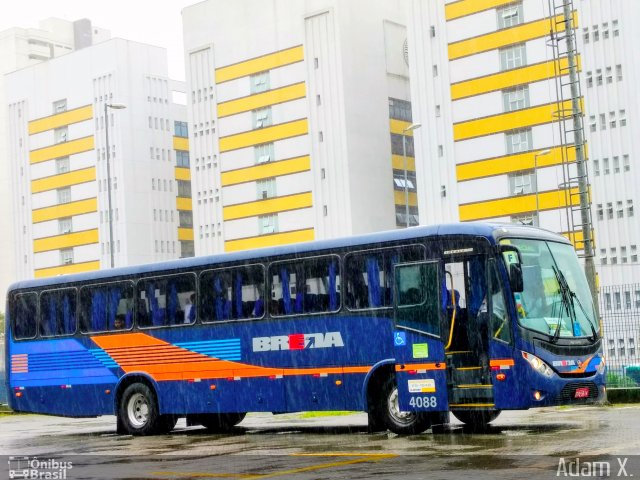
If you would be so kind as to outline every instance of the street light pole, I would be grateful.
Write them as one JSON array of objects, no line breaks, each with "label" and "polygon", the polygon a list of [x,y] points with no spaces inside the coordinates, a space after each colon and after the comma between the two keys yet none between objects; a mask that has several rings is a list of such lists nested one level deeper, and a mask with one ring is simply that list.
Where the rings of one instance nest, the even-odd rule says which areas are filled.
[{"label": "street light pole", "polygon": [[[404,172],[404,182],[405,204],[405,220],[406,228],[410,227],[409,226],[409,202],[408,179],[408,168],[406,150],[406,133],[417,129],[421,127],[421,123],[415,123],[410,125],[402,131],[403,152]],[[414,151],[415,153],[415,146]]]},{"label": "street light pole", "polygon": [[546,149],[534,155],[534,169],[535,189],[536,187],[535,196],[535,210],[536,216],[538,223],[538,227],[540,226],[539,211],[539,195],[538,172],[538,162],[537,160],[539,156],[548,155],[551,151],[551,149]]},{"label": "street light pole", "polygon": [[111,194],[110,156],[109,131],[108,108],[115,109],[123,109],[127,107],[122,104],[109,104],[105,102],[104,107],[105,136],[106,138],[106,157],[107,179],[108,212],[109,240],[110,268],[114,268],[114,258],[113,235],[112,201]]}]

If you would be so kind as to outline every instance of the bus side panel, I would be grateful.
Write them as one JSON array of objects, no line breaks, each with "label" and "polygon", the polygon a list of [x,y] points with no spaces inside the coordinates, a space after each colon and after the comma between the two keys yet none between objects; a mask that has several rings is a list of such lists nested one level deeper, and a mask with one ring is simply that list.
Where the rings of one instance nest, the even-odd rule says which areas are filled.
[{"label": "bus side panel", "polygon": [[531,393],[528,378],[530,368],[521,361],[522,359],[515,356],[513,346],[495,340],[490,341],[491,377],[493,388],[495,409],[527,409],[530,405]]}]

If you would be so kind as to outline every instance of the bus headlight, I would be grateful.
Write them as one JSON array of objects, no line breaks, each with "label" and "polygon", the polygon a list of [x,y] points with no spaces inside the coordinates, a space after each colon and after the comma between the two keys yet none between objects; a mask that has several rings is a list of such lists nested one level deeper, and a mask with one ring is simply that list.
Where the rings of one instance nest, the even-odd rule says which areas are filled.
[{"label": "bus headlight", "polygon": [[553,374],[553,370],[543,361],[534,355],[526,352],[522,351],[522,355],[525,360],[530,364],[532,368],[547,377],[551,377]]},{"label": "bus headlight", "polygon": [[604,355],[600,355],[600,363],[596,366],[596,370],[598,374],[602,374],[604,373],[606,364]]}]

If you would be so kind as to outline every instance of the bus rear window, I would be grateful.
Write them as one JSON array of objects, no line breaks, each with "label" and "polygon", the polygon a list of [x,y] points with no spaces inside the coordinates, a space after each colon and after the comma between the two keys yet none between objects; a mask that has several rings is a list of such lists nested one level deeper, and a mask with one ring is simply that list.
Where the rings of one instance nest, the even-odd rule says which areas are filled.
[{"label": "bus rear window", "polygon": [[181,275],[141,279],[137,284],[136,309],[137,324],[141,327],[157,327],[190,324],[194,323],[196,319],[196,278],[194,274]]},{"label": "bus rear window", "polygon": [[134,287],[131,282],[118,283],[88,286],[80,288],[80,300],[81,310],[80,325],[82,333],[122,330],[130,329],[133,324]]},{"label": "bus rear window", "polygon": [[77,324],[76,319],[77,308],[76,289],[66,289],[64,290],[45,291],[40,296],[40,334],[45,337],[68,335],[75,333]]},{"label": "bus rear window", "polygon": [[13,325],[13,334],[15,339],[26,339],[35,338],[37,331],[37,294],[32,293],[26,294],[18,294],[14,296]]},{"label": "bus rear window", "polygon": [[201,299],[201,311],[203,321],[213,321],[260,318],[264,315],[264,268],[261,264],[243,267],[203,272],[200,277]]}]

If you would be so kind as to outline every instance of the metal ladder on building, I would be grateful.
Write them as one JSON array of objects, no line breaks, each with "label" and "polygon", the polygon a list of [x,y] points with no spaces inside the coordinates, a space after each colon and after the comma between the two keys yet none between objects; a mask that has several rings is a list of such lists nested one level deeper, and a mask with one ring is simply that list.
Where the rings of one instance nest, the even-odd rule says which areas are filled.
[{"label": "metal ladder on building", "polygon": [[[590,185],[586,163],[586,142],[584,134],[584,108],[577,68],[574,75],[571,74],[572,65],[579,65],[574,18],[565,18],[565,11],[575,12],[573,0],[548,0],[549,10],[549,36],[546,43],[553,50],[556,98],[556,109],[554,113],[554,119],[558,125],[560,133],[562,160],[563,181],[558,187],[564,191],[565,208],[568,236],[581,256],[585,256],[585,246],[584,231],[588,232],[589,238],[593,246],[593,232],[590,208],[585,209],[580,200],[581,195],[586,194],[589,198],[590,207]],[[581,170],[576,162],[576,153],[578,148],[583,149],[585,162]],[[574,114],[574,101],[580,102],[579,114]]]}]

